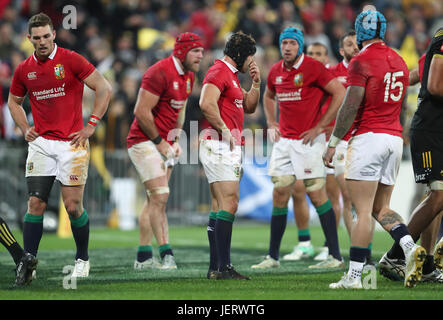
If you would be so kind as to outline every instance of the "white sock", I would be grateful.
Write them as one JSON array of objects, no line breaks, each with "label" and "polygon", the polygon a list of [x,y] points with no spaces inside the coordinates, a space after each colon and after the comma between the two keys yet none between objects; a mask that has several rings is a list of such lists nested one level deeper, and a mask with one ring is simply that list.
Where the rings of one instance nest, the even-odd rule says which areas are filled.
[{"label": "white sock", "polygon": [[298,245],[301,246],[309,246],[311,245],[311,241],[309,240],[307,241],[300,241]]},{"label": "white sock", "polygon": [[410,235],[406,235],[400,239],[399,243],[403,250],[405,255],[406,258],[408,254],[416,245],[411,236]]},{"label": "white sock", "polygon": [[348,278],[353,279],[361,279],[362,269],[363,271],[364,262],[359,262],[353,261],[351,260],[350,262],[348,274]]}]

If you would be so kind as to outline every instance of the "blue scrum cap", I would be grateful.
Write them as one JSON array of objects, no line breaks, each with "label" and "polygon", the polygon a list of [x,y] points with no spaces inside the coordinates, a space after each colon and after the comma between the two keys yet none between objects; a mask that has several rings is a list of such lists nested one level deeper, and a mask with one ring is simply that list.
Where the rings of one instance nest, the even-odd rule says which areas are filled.
[{"label": "blue scrum cap", "polygon": [[386,20],[384,16],[380,12],[376,11],[369,10],[363,12],[358,15],[355,22],[356,40],[358,45],[361,45],[362,42],[373,39],[377,37],[384,40],[386,31]]},{"label": "blue scrum cap", "polygon": [[287,27],[282,31],[280,35],[279,40],[280,50],[281,48],[281,44],[283,39],[293,39],[297,41],[299,46],[298,52],[297,53],[297,57],[303,52],[304,42],[304,37],[302,31],[294,27]]}]

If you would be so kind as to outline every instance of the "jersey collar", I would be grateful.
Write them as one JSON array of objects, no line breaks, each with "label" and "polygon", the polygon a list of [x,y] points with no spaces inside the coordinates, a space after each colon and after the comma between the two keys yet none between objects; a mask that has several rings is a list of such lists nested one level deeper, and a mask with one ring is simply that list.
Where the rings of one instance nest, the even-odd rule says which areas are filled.
[{"label": "jersey collar", "polygon": [[346,59],[343,59],[342,62],[344,67],[347,69],[349,65],[349,63],[344,60]]},{"label": "jersey collar", "polygon": [[228,62],[223,59],[221,59],[219,60],[226,64],[231,71],[235,74],[238,72],[238,69],[236,68]]},{"label": "jersey collar", "polygon": [[[58,44],[54,43],[54,48],[50,55],[47,57],[52,60],[53,60],[56,54],[57,50],[57,45]],[[34,51],[33,56],[33,57],[36,62],[40,62],[39,61],[36,56],[35,52]]]},{"label": "jersey collar", "polygon": [[383,43],[383,41],[375,41],[377,42],[373,42],[364,46],[360,52],[360,53],[367,49],[368,47],[372,45],[377,44]]},{"label": "jersey collar", "polygon": [[184,71],[179,63],[177,58],[174,56],[172,56],[175,67],[179,75],[183,75],[185,74]]}]

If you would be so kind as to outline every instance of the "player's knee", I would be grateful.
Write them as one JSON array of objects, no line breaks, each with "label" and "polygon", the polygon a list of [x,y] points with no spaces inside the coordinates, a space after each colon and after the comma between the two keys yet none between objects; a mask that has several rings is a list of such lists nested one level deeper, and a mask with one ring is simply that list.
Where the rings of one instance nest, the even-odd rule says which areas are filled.
[{"label": "player's knee", "polygon": [[79,199],[65,199],[64,202],[64,204],[66,211],[70,217],[75,219],[76,218],[80,217],[81,213],[82,213],[81,202]]},{"label": "player's knee", "polygon": [[41,199],[33,196],[31,196],[28,201],[28,212],[34,215],[42,215],[46,209],[47,205],[47,203]]},{"label": "player's knee", "polygon": [[285,176],[275,176],[271,177],[271,180],[274,185],[274,188],[282,188],[287,187],[295,183],[296,179],[295,175],[287,175]]},{"label": "player's knee", "polygon": [[304,182],[306,189],[307,192],[312,192],[317,191],[323,188],[325,184],[325,178],[316,178],[312,179],[305,179]]},{"label": "player's knee", "polygon": [[165,186],[161,187],[158,187],[152,188],[147,191],[148,196],[152,205],[160,207],[165,208],[168,200],[170,189],[169,191],[169,187]]},{"label": "player's knee", "polygon": [[223,199],[223,210],[226,211],[233,213],[235,213],[236,212],[238,208],[239,196],[237,193],[232,193],[228,195]]}]

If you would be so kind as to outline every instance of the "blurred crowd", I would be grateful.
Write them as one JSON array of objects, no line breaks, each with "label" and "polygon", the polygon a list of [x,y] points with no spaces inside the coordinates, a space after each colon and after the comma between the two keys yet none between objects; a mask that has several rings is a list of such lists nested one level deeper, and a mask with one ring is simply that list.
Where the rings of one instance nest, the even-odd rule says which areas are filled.
[{"label": "blurred crowd", "polygon": [[[291,1],[265,0],[246,1],[236,0],[72,0],[0,0],[0,105],[3,109],[0,113],[1,138],[24,143],[20,133],[14,125],[8,113],[6,102],[13,72],[18,64],[34,51],[27,37],[27,21],[33,14],[44,12],[52,18],[57,33],[55,42],[60,46],[76,51],[86,57],[112,83],[114,94],[107,113],[95,138],[108,150],[125,149],[127,132],[133,119],[133,111],[141,79],[146,69],[160,59],[170,55],[176,36],[182,32],[189,31],[199,34],[204,39],[205,54],[188,106],[186,120],[200,120],[202,116],[198,105],[201,83],[207,70],[214,60],[223,56],[224,43],[231,33],[240,30],[253,36],[258,44],[256,59],[261,70],[263,90],[270,67],[281,58],[277,40],[281,30],[290,25],[301,27],[305,36],[305,46],[317,41],[327,45],[331,66],[342,60],[338,50],[338,39],[352,27],[357,14],[365,4],[373,4],[384,14],[388,22],[386,37],[387,44],[398,50],[411,69],[416,67],[418,59],[425,51],[435,30],[443,24],[443,2],[433,0],[381,0],[367,1],[345,0],[295,0]],[[245,116],[245,128],[267,128],[262,107],[255,114]],[[63,9],[67,4],[76,7],[76,29],[63,29]],[[85,118],[89,117],[92,108],[93,94],[86,89],[84,105]],[[249,88],[250,78],[243,74],[240,79],[245,88]],[[26,112],[31,111],[27,100],[24,105]],[[188,121],[183,129],[189,131]]]}]

